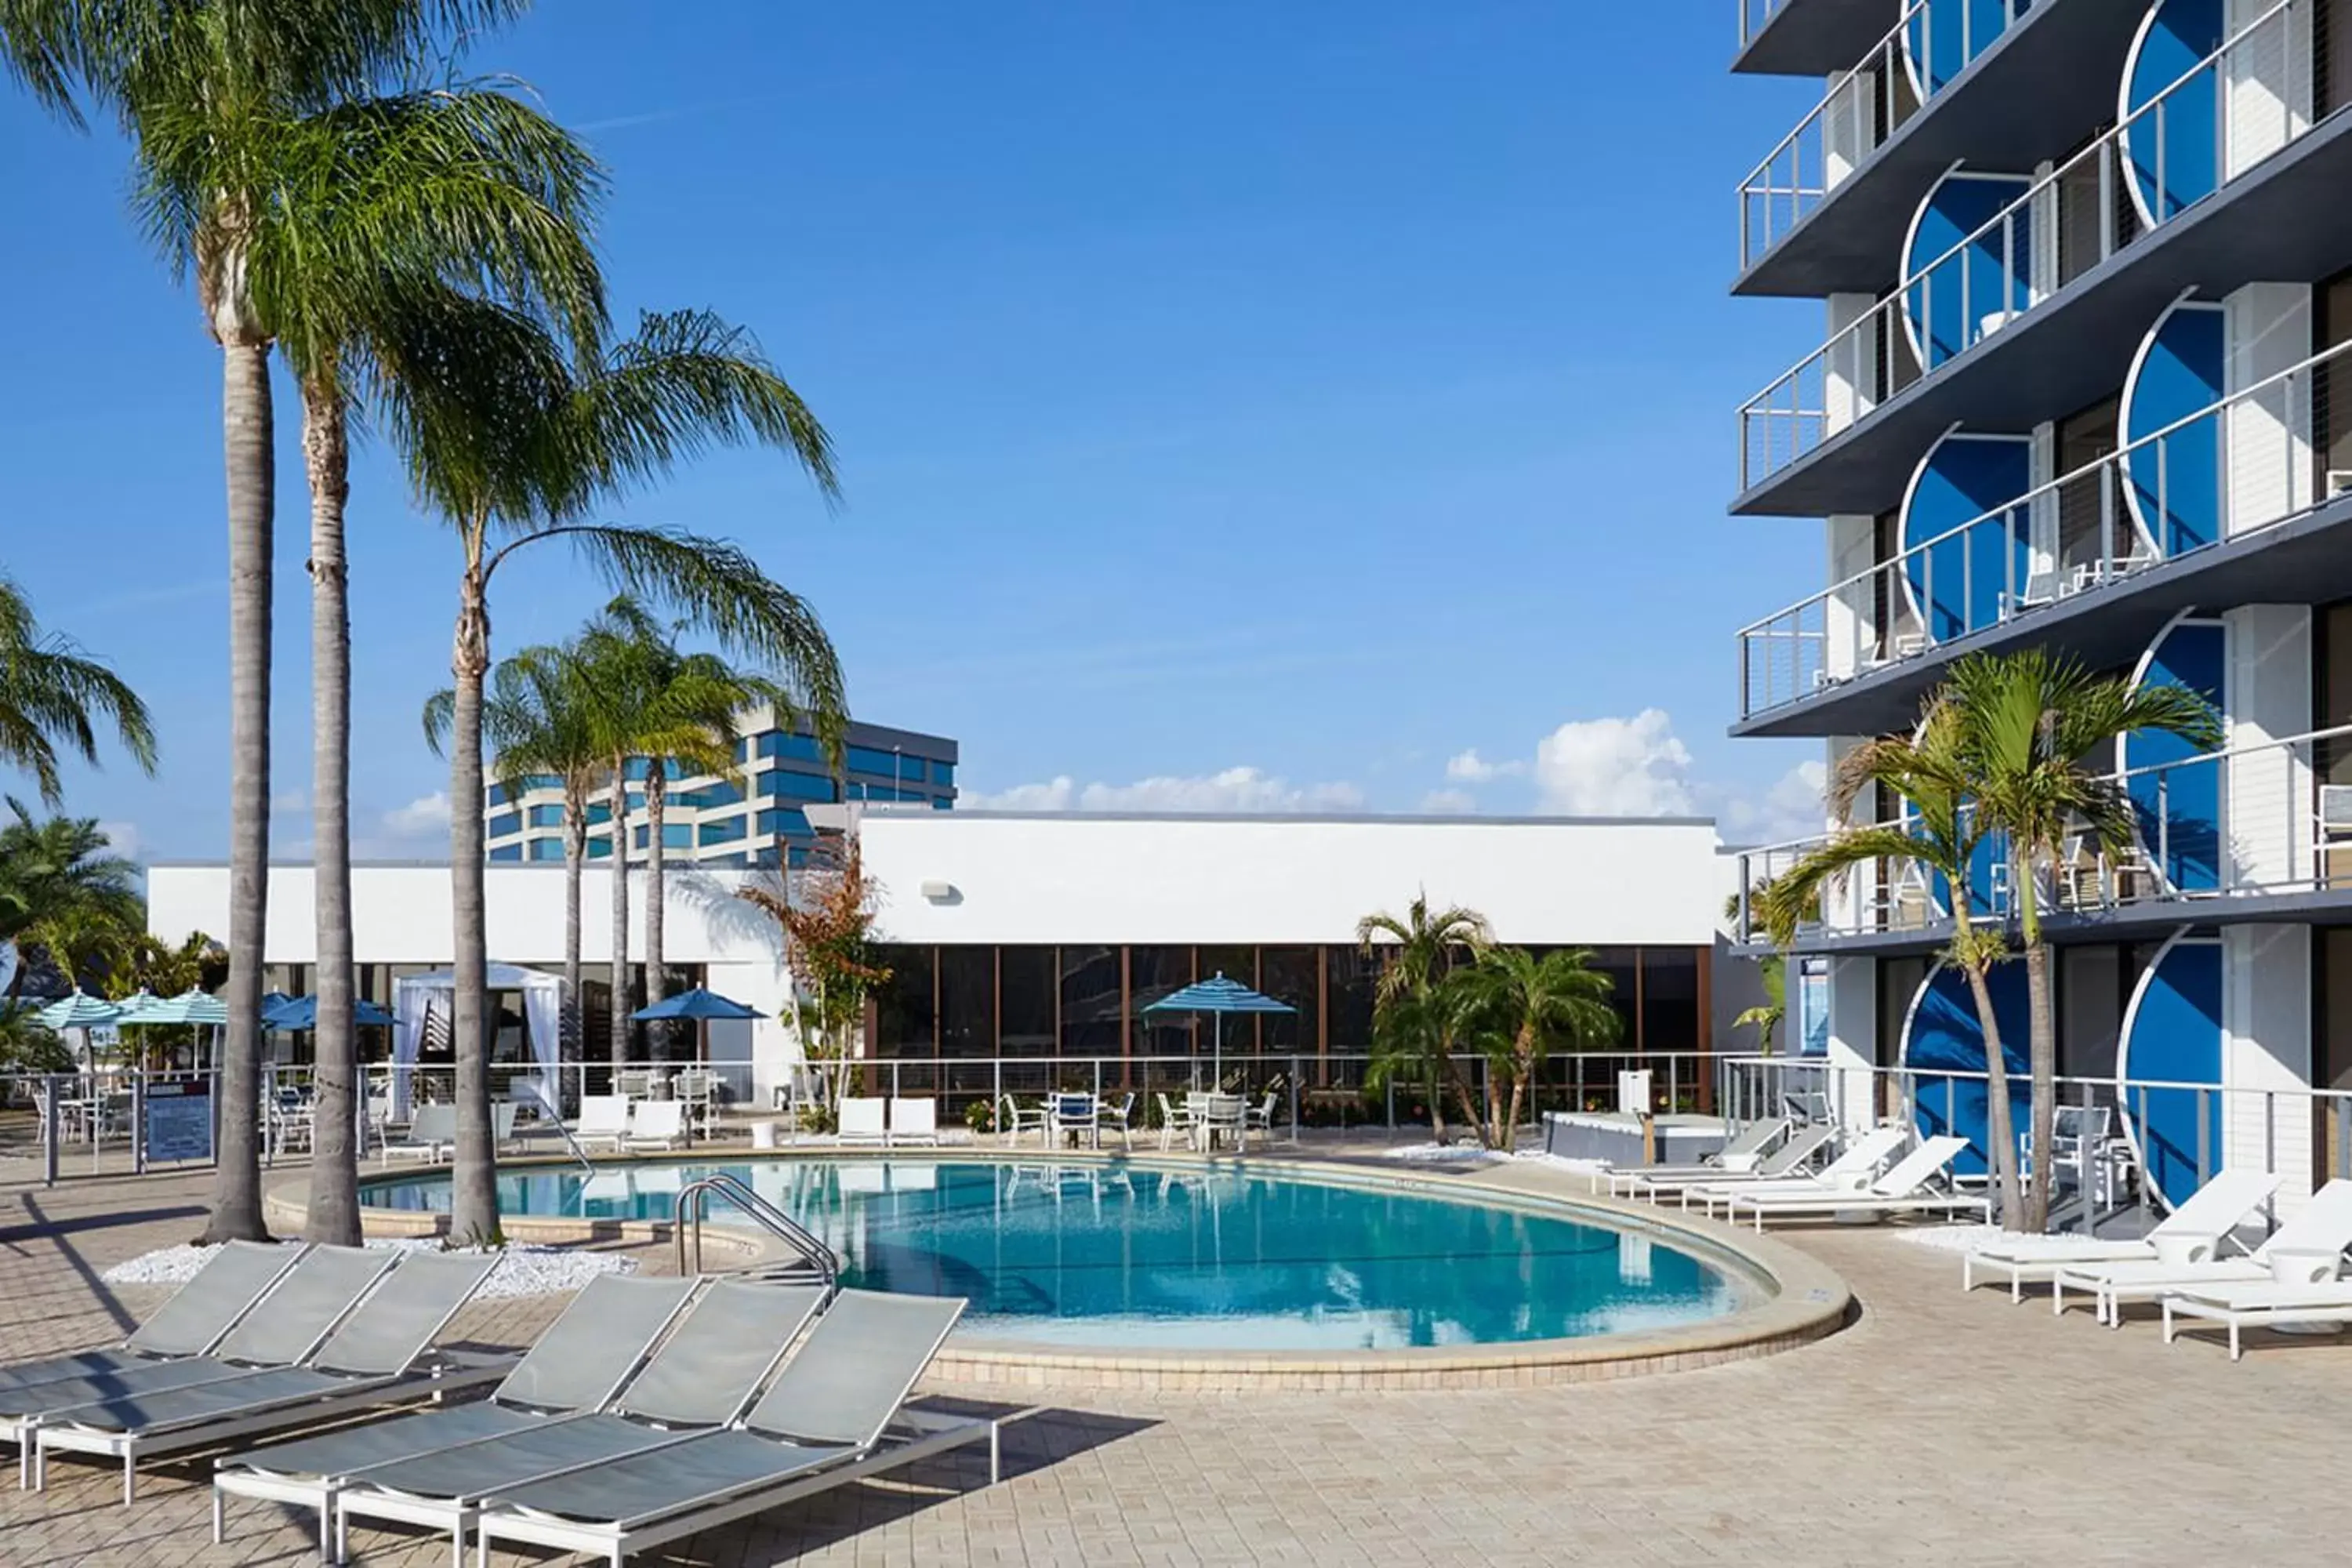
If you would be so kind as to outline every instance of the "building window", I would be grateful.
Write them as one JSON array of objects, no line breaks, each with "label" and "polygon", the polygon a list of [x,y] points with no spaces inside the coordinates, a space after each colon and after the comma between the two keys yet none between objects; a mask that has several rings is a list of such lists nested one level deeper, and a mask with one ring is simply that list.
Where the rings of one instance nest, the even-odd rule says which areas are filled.
[{"label": "building window", "polygon": [[1194,1045],[1190,1016],[1182,1015],[1147,1015],[1141,1010],[1194,981],[1193,951],[1190,946],[1138,946],[1129,949],[1129,1031],[1133,1054],[1139,1057],[1188,1058]]},{"label": "building window", "polygon": [[903,1056],[928,1057],[935,1054],[934,950],[927,946],[892,945],[878,950],[878,961],[890,970],[890,978],[874,992],[877,1052]]},{"label": "building window", "polygon": [[834,782],[827,776],[788,770],[772,770],[761,775],[757,782],[757,791],[762,797],[800,799],[831,802],[836,799]]},{"label": "building window", "polygon": [[1062,1052],[1063,1056],[1115,1056],[1119,1053],[1122,1032],[1120,949],[1102,946],[1066,946],[1059,949]]},{"label": "building window", "polygon": [[509,798],[509,792],[504,784],[494,784],[488,787],[486,793],[486,804],[493,806],[506,803]]},{"label": "building window", "polygon": [[806,847],[793,846],[789,848],[786,864],[789,868],[795,869],[804,868],[809,863],[812,853]]},{"label": "building window", "polygon": [[822,763],[824,760],[821,746],[813,736],[771,731],[759,737],[758,754],[763,758],[776,758]]},{"label": "building window", "polygon": [[602,826],[609,823],[611,816],[609,805],[602,801],[589,805],[584,818],[590,826]]},{"label": "building window", "polygon": [[933,809],[940,810],[948,810],[952,808],[953,803],[952,797],[943,796],[937,796],[932,799],[930,803]]},{"label": "building window", "polygon": [[1052,1057],[1058,1051],[1055,1032],[1056,949],[1049,946],[1005,946],[996,950],[1000,1049],[1007,1057]]},{"label": "building window", "polygon": [[989,1057],[996,1054],[997,1025],[995,1011],[995,948],[989,945],[959,945],[938,948],[940,1055],[946,1057]]},{"label": "building window", "polygon": [[809,837],[813,832],[803,811],[795,808],[761,811],[758,816],[758,831],[763,837]]},{"label": "building window", "polygon": [[1257,989],[1270,997],[1297,1008],[1297,1013],[1263,1015],[1259,1019],[1261,1048],[1269,1052],[1315,1051],[1318,1043],[1319,951],[1313,947],[1268,947],[1259,950]]},{"label": "building window", "polygon": [[[666,849],[691,849],[694,845],[694,829],[693,825],[666,822],[663,828],[663,845]],[[648,836],[649,828],[644,825],[634,828],[634,843],[635,847],[642,849],[649,847]]]},{"label": "building window", "polygon": [[1695,950],[1676,947],[1647,947],[1643,949],[1640,1008],[1643,1048],[1648,1052],[1692,1052],[1700,1048],[1702,1033],[1697,1014],[1697,956]]},{"label": "building window", "polygon": [[902,753],[851,744],[845,748],[846,767],[853,772],[877,774],[895,780],[900,776]]},{"label": "building window", "polygon": [[591,859],[598,859],[611,858],[612,845],[609,837],[591,837],[586,842],[586,857]]},{"label": "building window", "polygon": [[540,838],[529,842],[529,859],[534,862],[561,862],[564,857],[563,845],[560,839]]},{"label": "building window", "polygon": [[519,813],[509,813],[490,819],[487,826],[488,837],[495,838],[520,833],[522,826],[522,816]]},{"label": "building window", "polygon": [[950,786],[954,784],[955,763],[934,760],[929,763],[929,781],[935,785]]},{"label": "building window", "polygon": [[699,825],[698,836],[699,845],[712,845],[741,840],[747,834],[747,819],[740,815]]},{"label": "building window", "polygon": [[536,827],[559,827],[562,826],[565,809],[560,805],[536,805],[529,807],[525,815],[530,826]]},{"label": "building window", "polygon": [[509,863],[520,862],[522,858],[522,846],[519,844],[494,847],[488,853],[488,860],[493,863]]},{"label": "building window", "polygon": [[1336,946],[1327,949],[1328,975],[1328,1045],[1334,1054],[1360,1055],[1370,1051],[1375,987],[1382,961],[1377,952],[1368,953],[1354,946]]}]

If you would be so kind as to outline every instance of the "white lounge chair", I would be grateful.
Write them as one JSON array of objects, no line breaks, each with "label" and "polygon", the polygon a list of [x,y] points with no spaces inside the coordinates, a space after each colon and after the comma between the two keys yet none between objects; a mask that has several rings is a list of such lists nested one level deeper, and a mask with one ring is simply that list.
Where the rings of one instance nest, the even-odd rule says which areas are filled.
[{"label": "white lounge chair", "polygon": [[2164,1342],[2170,1344],[2190,1322],[2208,1322],[2226,1327],[2231,1360],[2242,1358],[2242,1331],[2248,1327],[2286,1328],[2304,1325],[2352,1324],[2352,1281],[2339,1278],[2313,1283],[2271,1279],[2231,1285],[2209,1285],[2161,1298]]},{"label": "white lounge chair", "polygon": [[2060,1268],[2158,1259],[2160,1253],[2174,1253],[2191,1263],[2216,1255],[2221,1238],[2273,1194],[2279,1184],[2278,1176],[2252,1171],[2223,1171],[2207,1182],[2142,1237],[2111,1239],[2082,1236],[2006,1236],[1984,1242],[1963,1256],[1963,1290],[1972,1289],[1978,1273],[2009,1283],[2012,1302],[2021,1300],[2024,1283],[2049,1281]]},{"label": "white lounge chair", "polygon": [[[1791,1130],[1787,1118],[1769,1117],[1749,1124],[1710,1158],[1699,1162],[1608,1166],[1594,1172],[1590,1181],[1594,1191],[1605,1184],[1611,1195],[1618,1195],[1621,1188],[1632,1194],[1652,1182],[1705,1181],[1727,1175],[1754,1175],[1770,1156],[1767,1152]],[[1821,1129],[1822,1142],[1834,1132],[1832,1128]]]},{"label": "white lounge chair", "polygon": [[1937,1177],[1969,1145],[1969,1140],[1953,1134],[1932,1137],[1864,1187],[1853,1191],[1795,1192],[1771,1184],[1757,1184],[1746,1191],[1735,1191],[1727,1200],[1727,1217],[1736,1224],[1743,1208],[1753,1212],[1755,1230],[1761,1232],[1765,1216],[1832,1218],[1857,1214],[1990,1212],[1986,1198],[1932,1188]]},{"label": "white lounge chair", "polygon": [[937,1121],[937,1100],[929,1097],[893,1097],[888,1103],[887,1143],[892,1146],[937,1146],[940,1141]]},{"label": "white lounge chair", "polygon": [[887,1145],[888,1138],[886,1117],[887,1103],[884,1098],[845,1096],[838,1101],[837,1141],[843,1144]]},{"label": "white lounge chair", "polygon": [[2313,1283],[2336,1278],[2346,1248],[2352,1246],[2352,1179],[2330,1181],[2247,1257],[2194,1260],[2182,1257],[2061,1268],[2052,1276],[2053,1313],[2064,1311],[2066,1289],[2091,1294],[2099,1321],[2120,1327],[2120,1305],[2126,1300],[2151,1300],[2203,1288],[2268,1281]]},{"label": "white lounge chair", "polygon": [[1726,1203],[1732,1194],[1777,1190],[1814,1196],[1826,1192],[1854,1191],[1868,1186],[1913,1136],[1908,1127],[1890,1126],[1871,1129],[1821,1171],[1809,1176],[1742,1180],[1733,1176],[1680,1188],[1681,1207],[1689,1208],[1695,1196],[1710,1215],[1717,1205]]},{"label": "white lounge chair", "polygon": [[429,1103],[415,1108],[408,1128],[400,1137],[386,1142],[380,1151],[385,1158],[415,1158],[433,1163],[448,1157],[457,1134],[457,1107],[447,1103]]},{"label": "white lounge chair", "polygon": [[233,1239],[215,1249],[201,1268],[149,1319],[117,1346],[92,1349],[0,1367],[0,1389],[11,1392],[38,1384],[111,1374],[200,1356],[213,1351],[302,1255],[299,1248]]},{"label": "white lounge chair", "polygon": [[604,1147],[617,1153],[629,1131],[632,1101],[626,1095],[583,1096],[579,1119],[572,1129],[573,1141],[590,1152]]},{"label": "white lounge chair", "polygon": [[632,1108],[629,1130],[621,1142],[625,1152],[677,1149],[686,1138],[685,1105],[678,1100],[646,1100],[635,1102]]}]

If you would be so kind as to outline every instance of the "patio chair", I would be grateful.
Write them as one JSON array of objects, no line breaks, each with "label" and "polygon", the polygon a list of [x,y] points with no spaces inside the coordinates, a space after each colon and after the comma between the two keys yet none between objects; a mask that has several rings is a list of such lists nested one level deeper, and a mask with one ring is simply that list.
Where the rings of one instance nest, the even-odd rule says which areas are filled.
[{"label": "patio chair", "polygon": [[1107,1100],[1098,1101],[1097,1110],[1097,1127],[1103,1131],[1116,1131],[1120,1137],[1123,1148],[1132,1149],[1131,1117],[1138,1096],[1131,1090],[1126,1092],[1116,1101]]},{"label": "patio chair", "polygon": [[431,1163],[447,1158],[457,1135],[457,1109],[453,1104],[433,1103],[415,1107],[408,1129],[397,1138],[386,1142],[380,1151],[387,1161],[394,1157],[421,1159]]},{"label": "patio chair", "polygon": [[1051,1147],[1062,1148],[1066,1137],[1077,1137],[1088,1147],[1099,1147],[1098,1105],[1094,1094],[1083,1092],[1057,1092],[1048,1097],[1047,1107]]},{"label": "patio chair", "polygon": [[614,1079],[614,1092],[621,1097],[632,1100],[644,1100],[650,1097],[653,1074],[644,1069],[622,1069],[615,1072]]},{"label": "patio chair", "polygon": [[1189,1098],[1181,1107],[1172,1106],[1166,1092],[1156,1093],[1161,1115],[1160,1138],[1160,1152],[1167,1152],[1174,1139],[1180,1136],[1190,1145],[1196,1129],[1196,1120],[1193,1107]]},{"label": "patio chair", "polygon": [[1270,1139],[1279,1099],[1279,1089],[1268,1089],[1256,1106],[1244,1106],[1243,1118],[1244,1131],[1256,1131],[1264,1133]]},{"label": "patio chair", "polygon": [[2161,1297],[2163,1342],[2169,1345],[2189,1328],[2208,1322],[2226,1329],[2231,1361],[2242,1359],[2242,1330],[2248,1327],[2283,1329],[2309,1325],[2352,1324],[2352,1280],[2335,1279],[2315,1281],[2271,1279],[2231,1284],[2210,1284]]},{"label": "patio chair", "polygon": [[721,1279],[709,1288],[618,1398],[598,1413],[542,1421],[509,1433],[366,1468],[345,1476],[334,1497],[336,1561],[345,1558],[352,1519],[380,1519],[422,1524],[449,1532],[461,1568],[463,1541],[486,1496],[577,1470],[603,1474],[614,1461],[723,1426],[748,1407],[824,1299],[824,1289]]},{"label": "patio chair", "polygon": [[0,1367],[0,1389],[8,1392],[62,1380],[92,1378],[201,1355],[212,1351],[301,1257],[300,1248],[233,1240],[216,1248],[195,1276],[185,1282],[152,1317],[115,1347],[99,1348]]},{"label": "patio chair", "polygon": [[384,1421],[266,1447],[216,1461],[213,1488],[214,1542],[224,1541],[226,1501],[232,1497],[280,1503],[317,1511],[321,1560],[332,1555],[330,1524],[333,1494],[343,1479],[361,1470],[515,1432],[542,1422],[596,1410],[609,1403],[638,1367],[700,1283],[694,1278],[654,1278],[605,1274],[592,1279],[485,1401],[459,1406],[437,1407]]},{"label": "patio chair", "polygon": [[1970,1142],[1963,1136],[1941,1135],[1931,1138],[1858,1191],[1826,1189],[1811,1193],[1795,1192],[1768,1183],[1732,1192],[1727,1202],[1727,1217],[1736,1225],[1742,1208],[1752,1211],[1756,1231],[1761,1232],[1765,1216],[1830,1218],[1872,1214],[1883,1216],[1897,1213],[1974,1214],[1988,1218],[1990,1201],[1981,1196],[1936,1189],[1939,1177]]},{"label": "patio chair", "polygon": [[503,1150],[514,1144],[520,1105],[515,1100],[494,1101],[491,1107],[494,1148]]},{"label": "patio chair", "polygon": [[1017,1146],[1020,1135],[1025,1131],[1036,1131],[1042,1147],[1047,1142],[1049,1114],[1044,1105],[1023,1107],[1010,1093],[1000,1097],[999,1127],[1006,1134],[1008,1146]]},{"label": "patio chair", "polygon": [[1245,1119],[1245,1101],[1238,1094],[1213,1093],[1205,1096],[1196,1117],[1196,1133],[1204,1150],[1213,1150],[1220,1133],[1229,1134],[1235,1147],[1246,1151],[1248,1127]]},{"label": "patio chair", "polygon": [[2049,1281],[2061,1268],[2138,1261],[2152,1262],[2168,1254],[2189,1263],[2215,1256],[2221,1242],[2247,1215],[2271,1198],[2280,1183],[2277,1176],[2252,1171],[2222,1171],[2210,1179],[2140,1238],[2111,1239],[2080,1236],[2004,1236],[1981,1244],[1963,1255],[1963,1289],[1972,1289],[1978,1272],[2009,1283],[2012,1302],[2021,1300],[2023,1283]]},{"label": "patio chair", "polygon": [[439,1397],[504,1375],[511,1358],[447,1356],[426,1362],[427,1347],[498,1266],[496,1255],[410,1252],[306,1361],[217,1381],[81,1405],[40,1424],[31,1432],[34,1489],[40,1489],[48,1454],[60,1450],[121,1458],[123,1468],[123,1501],[134,1500],[136,1465],[142,1458],[217,1445],[231,1437],[308,1425],[431,1393]]},{"label": "patio chair", "polygon": [[484,1553],[494,1542],[530,1542],[594,1553],[617,1565],[630,1555],[971,1443],[988,1443],[991,1484],[998,1478],[997,1423],[993,1417],[950,1416],[905,1410],[906,1400],[964,1309],[962,1300],[844,1290],[811,1332],[806,1343],[740,1425],[599,1467],[498,1491],[478,1519]]},{"label": "patio chair", "polygon": [[887,1142],[892,1146],[938,1146],[940,1140],[937,1120],[937,1100],[929,1097],[893,1097],[889,1100]]},{"label": "patio chair", "polygon": [[837,1141],[843,1144],[887,1145],[887,1101],[880,1097],[845,1096],[839,1100],[836,1128]]},{"label": "patio chair", "polygon": [[572,1140],[590,1153],[604,1146],[617,1154],[629,1131],[632,1100],[623,1095],[583,1096],[579,1117],[572,1129]]},{"label": "patio chair", "polygon": [[1727,1202],[1731,1195],[1762,1190],[1778,1190],[1814,1195],[1825,1191],[1853,1191],[1867,1186],[1913,1136],[1908,1127],[1880,1127],[1870,1130],[1818,1173],[1809,1176],[1741,1179],[1729,1174],[1678,1190],[1682,1207],[1688,1208],[1694,1196],[1698,1197],[1704,1211],[1711,1215],[1717,1204]]},{"label": "patio chair", "polygon": [[2063,1312],[2066,1289],[2092,1294],[2098,1320],[2120,1328],[2120,1305],[2126,1300],[2148,1300],[2205,1288],[2274,1280],[2280,1283],[2311,1284],[2336,1278],[2346,1248],[2352,1246],[2352,1180],[2339,1179],[2327,1183],[2247,1257],[2226,1258],[2165,1258],[2162,1247],[2157,1259],[2065,1266],[2052,1273],[2053,1312]]},{"label": "patio chair", "polygon": [[686,1137],[685,1106],[677,1100],[641,1100],[632,1106],[629,1130],[620,1142],[625,1152],[677,1149]]},{"label": "patio chair", "polygon": [[698,1130],[708,1132],[718,1091],[718,1076],[706,1068],[689,1068],[681,1070],[677,1077],[674,1090],[675,1097],[685,1104],[689,1122]]},{"label": "patio chair", "polygon": [[[1790,1122],[1783,1117],[1767,1117],[1748,1125],[1714,1154],[1700,1162],[1613,1167],[1593,1172],[1590,1184],[1597,1192],[1605,1181],[1609,1194],[1634,1194],[1651,1184],[1670,1184],[1680,1181],[1703,1182],[1718,1177],[1759,1174],[1769,1156],[1766,1151],[1790,1131]],[[1823,1127],[1813,1147],[1816,1151],[1835,1130]],[[1785,1174],[1806,1155],[1801,1154],[1773,1173]]]}]

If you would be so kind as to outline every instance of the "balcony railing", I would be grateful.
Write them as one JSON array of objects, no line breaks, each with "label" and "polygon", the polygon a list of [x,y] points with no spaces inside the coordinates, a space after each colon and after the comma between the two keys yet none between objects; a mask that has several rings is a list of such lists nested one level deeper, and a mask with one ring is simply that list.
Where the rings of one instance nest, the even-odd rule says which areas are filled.
[{"label": "balcony railing", "polygon": [[1961,239],[1912,271],[1888,295],[1745,403],[1740,411],[1740,484],[1745,491],[1791,466],[1903,389],[1981,342],[2083,274],[2204,199],[2310,129],[2305,94],[2285,86],[2308,79],[2294,38],[2312,0],[2281,0],[2113,128],[2042,178]]},{"label": "balcony railing", "polygon": [[[2352,724],[2126,769],[2108,775],[2126,794],[2137,824],[2136,841],[2124,854],[2105,854],[2084,834],[2069,835],[2037,885],[2038,907],[2046,914],[2116,910],[2167,902],[2204,903],[2231,898],[2352,889]],[[1911,861],[1866,863],[1825,890],[1818,921],[1805,923],[1801,937],[1933,931],[1949,923],[1953,891]],[[1737,932],[1743,942],[1766,940],[1752,903],[1754,890],[1831,839],[1825,835],[1741,852]],[[1975,919],[2004,920],[2017,910],[2006,843],[1990,834],[1968,900]]]},{"label": "balcony railing", "polygon": [[2027,0],[2001,0],[1994,26],[1984,22],[1975,3],[1952,7],[1934,0],[1913,0],[1894,27],[1851,68],[1833,79],[1822,99],[1740,184],[1740,266],[1743,272],[1754,265],[1955,76],[2007,30],[2027,8]]},{"label": "balcony railing", "polygon": [[1790,0],[1738,0],[1739,11],[1739,45],[1744,49],[1788,4]]},{"label": "balcony railing", "polygon": [[[2126,580],[2141,570],[2292,521],[2333,499],[2345,476],[2324,469],[2324,452],[2336,424],[2331,388],[2352,342],[2300,362],[1850,577],[1738,632],[1742,717],[1753,717],[1935,650],[1940,646]],[[2172,480],[2175,468],[2203,476],[2198,482]]]}]

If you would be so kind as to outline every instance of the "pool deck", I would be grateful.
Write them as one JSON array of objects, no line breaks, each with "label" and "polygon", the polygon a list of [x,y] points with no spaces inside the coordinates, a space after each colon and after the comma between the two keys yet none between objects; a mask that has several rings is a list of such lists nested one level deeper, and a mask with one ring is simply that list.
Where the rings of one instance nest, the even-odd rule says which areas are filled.
[{"label": "pool deck", "polygon": [[[2210,1341],[2164,1347],[2145,1318],[2116,1332],[1987,1290],[1961,1295],[1956,1258],[1876,1230],[1841,1227],[1785,1234],[1853,1285],[1862,1310],[1852,1329],[1776,1356],[1687,1373],[1538,1389],[1215,1394],[1109,1389],[1033,1396],[1004,1429],[1006,1479],[992,1489],[971,1455],[696,1538],[650,1561],[730,1567],[791,1562],[897,1568],[957,1563],[1151,1565],[1272,1563],[1792,1563],[1918,1568],[1964,1562],[2169,1564],[2329,1563],[2342,1555],[2340,1510],[2324,1485],[2352,1404],[2352,1341],[2254,1338],[2240,1365]],[[0,1352],[14,1360],[109,1341],[152,1308],[162,1290],[105,1288],[97,1275],[114,1262],[189,1237],[201,1224],[205,1176],[0,1185]],[[210,1546],[205,1461],[153,1468],[135,1508],[117,1507],[118,1477],[103,1466],[60,1459],[38,1497],[0,1485],[0,1564],[196,1565],[310,1563],[312,1540],[302,1522],[257,1504],[233,1510],[230,1542]],[[452,1331],[458,1339],[515,1345],[550,1321],[561,1297],[470,1307]],[[356,1561],[425,1568],[448,1562],[446,1542],[387,1531],[354,1531]],[[1584,1184],[1549,1173],[1572,1195]]]}]

